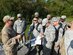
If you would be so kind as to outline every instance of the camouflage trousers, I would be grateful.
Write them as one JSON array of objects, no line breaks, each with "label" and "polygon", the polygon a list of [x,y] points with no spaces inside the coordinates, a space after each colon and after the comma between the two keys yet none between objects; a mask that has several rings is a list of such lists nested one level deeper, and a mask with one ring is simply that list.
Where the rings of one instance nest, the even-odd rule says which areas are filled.
[{"label": "camouflage trousers", "polygon": [[64,40],[64,36],[61,40],[60,45],[60,54],[62,55],[66,55],[65,49]]},{"label": "camouflage trousers", "polygon": [[[60,42],[60,46],[59,47],[61,48],[57,48],[57,46],[55,49],[56,53],[59,52],[59,55],[66,55],[64,42],[64,37],[63,37]],[[59,50],[59,51],[58,52],[58,50]],[[55,53],[55,55],[56,55],[56,54]]]}]

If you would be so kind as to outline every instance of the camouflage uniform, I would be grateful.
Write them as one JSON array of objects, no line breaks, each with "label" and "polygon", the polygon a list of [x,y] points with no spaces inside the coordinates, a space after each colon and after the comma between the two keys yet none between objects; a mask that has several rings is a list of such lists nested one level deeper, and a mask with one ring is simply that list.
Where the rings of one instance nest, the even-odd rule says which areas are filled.
[{"label": "camouflage uniform", "polygon": [[48,13],[47,17],[42,20],[42,25],[45,26],[48,21],[51,21],[51,15],[49,14]]},{"label": "camouflage uniform", "polygon": [[46,26],[47,21],[48,23],[48,18],[45,18],[42,20],[43,32],[45,32]]},{"label": "camouflage uniform", "polygon": [[[37,37],[40,33],[43,33],[43,29],[41,24],[37,23],[37,24],[32,24],[30,25],[30,29],[28,33],[28,36],[30,36],[31,32],[33,33],[33,37]],[[33,27],[34,25],[34,29]],[[37,26],[38,25],[38,28]],[[36,31],[36,29],[37,29],[37,30]],[[35,35],[35,33],[36,33],[36,34]]]},{"label": "camouflage uniform", "polygon": [[65,33],[64,37],[65,49],[66,55],[73,55],[73,30],[67,30]]},{"label": "camouflage uniform", "polygon": [[[58,52],[60,46],[60,42],[62,38],[63,34],[63,29],[61,27],[59,30],[57,42],[56,40],[54,48],[57,54],[58,54]],[[59,46],[59,47],[55,47],[58,46]],[[56,36],[55,35],[55,37],[56,37]]]},{"label": "camouflage uniform", "polygon": [[64,36],[61,40],[60,45],[60,55],[66,55],[65,50],[64,38]]},{"label": "camouflage uniform", "polygon": [[[25,19],[19,20],[22,18],[18,18],[14,23],[13,29],[14,27],[14,29],[17,33],[17,35],[23,33],[26,29],[26,23]],[[21,46],[24,44],[22,43],[26,41],[26,38],[23,34],[22,36],[18,41]]]},{"label": "camouflage uniform", "polygon": [[43,32],[45,32],[46,24],[47,22],[51,20],[51,16],[52,15],[48,14],[47,17],[42,20]]},{"label": "camouflage uniform", "polygon": [[52,42],[54,41],[55,37],[55,33],[52,25],[50,23],[50,26],[45,29],[45,34],[44,32],[45,37],[44,41],[43,54],[46,55],[50,55],[52,47]]},{"label": "camouflage uniform", "polygon": [[18,20],[20,19],[16,20],[14,23],[14,27],[13,25],[14,30],[18,33],[21,33],[25,31],[26,27],[26,23],[24,19],[22,20]]},{"label": "camouflage uniform", "polygon": [[44,18],[42,21],[42,25],[45,26],[48,21],[48,18]]},{"label": "camouflage uniform", "polygon": [[[31,33],[32,33],[32,38],[31,39],[37,38],[40,34],[41,33],[43,33],[43,29],[41,24],[37,23],[38,24],[32,24],[30,25],[30,29],[28,33],[29,38]],[[43,45],[35,45],[37,46],[33,46],[35,47],[37,51],[35,52],[37,52],[36,55],[40,54],[39,55],[41,54],[42,46]],[[32,48],[28,50],[31,50],[33,48],[32,45],[31,43],[31,46]],[[33,43],[35,43],[34,41]]]},{"label": "camouflage uniform", "polygon": [[64,34],[67,29],[68,25],[66,21],[65,22],[66,16],[64,15],[62,15],[60,19],[60,25],[62,26],[63,32],[63,36]]},{"label": "camouflage uniform", "polygon": [[6,55],[17,55],[17,50],[16,52],[17,48],[16,49],[17,45],[16,43],[17,43],[15,39],[13,38],[16,36],[16,32],[11,28],[9,28],[5,26],[4,26],[2,30],[2,37],[3,47]]},{"label": "camouflage uniform", "polygon": [[[53,17],[52,20],[53,25],[53,29],[55,30],[52,31],[56,33],[52,35],[56,36],[55,37],[55,39],[54,39],[52,48],[53,54],[54,55],[54,54],[57,55],[59,54],[60,42],[62,38],[63,34],[63,30],[61,26],[59,24],[59,18],[55,17]],[[54,22],[55,22],[55,23],[54,24]]]}]

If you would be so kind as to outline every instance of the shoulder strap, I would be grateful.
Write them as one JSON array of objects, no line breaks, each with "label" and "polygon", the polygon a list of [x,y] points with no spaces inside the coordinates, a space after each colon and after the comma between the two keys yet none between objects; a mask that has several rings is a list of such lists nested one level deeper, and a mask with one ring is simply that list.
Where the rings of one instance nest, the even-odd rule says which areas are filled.
[{"label": "shoulder strap", "polygon": [[60,26],[59,26],[57,30],[56,27],[54,25],[55,30],[56,30],[60,31],[58,30],[62,27]]},{"label": "shoulder strap", "polygon": [[38,29],[38,27],[40,23],[38,23],[36,27],[36,29],[39,33],[40,31]]},{"label": "shoulder strap", "polygon": [[59,23],[60,27],[64,26],[62,24],[62,23]]},{"label": "shoulder strap", "polygon": [[57,30],[55,26],[54,25],[55,31],[55,37],[54,42],[57,42],[59,35],[59,30],[61,27],[60,25]]},{"label": "shoulder strap", "polygon": [[[31,31],[33,31],[35,27],[34,24],[30,27]],[[36,27],[36,29],[39,33],[41,31],[38,30],[39,22]]]},{"label": "shoulder strap", "polygon": [[63,29],[63,35],[64,35],[67,25],[65,25]]},{"label": "shoulder strap", "polygon": [[30,31],[33,31],[35,27],[34,24],[31,26],[30,27]]},{"label": "shoulder strap", "polygon": [[62,28],[61,24],[58,28],[58,32],[60,28]]}]

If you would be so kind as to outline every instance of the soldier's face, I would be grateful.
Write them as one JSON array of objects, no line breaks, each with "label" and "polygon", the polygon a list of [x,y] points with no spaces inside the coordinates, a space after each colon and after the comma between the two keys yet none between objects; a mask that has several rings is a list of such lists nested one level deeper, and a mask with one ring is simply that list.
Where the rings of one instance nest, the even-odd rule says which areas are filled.
[{"label": "soldier's face", "polygon": [[57,20],[56,22],[55,20],[53,23],[54,26],[57,26],[58,24]]},{"label": "soldier's face", "polygon": [[33,21],[34,25],[36,23],[38,23],[38,19],[36,18],[34,18]]},{"label": "soldier's face", "polygon": [[47,16],[47,19],[51,19],[51,16]]},{"label": "soldier's face", "polygon": [[9,20],[7,23],[10,25],[13,25],[13,20]]},{"label": "soldier's face", "polygon": [[64,19],[60,19],[61,22],[64,22],[66,20]]}]

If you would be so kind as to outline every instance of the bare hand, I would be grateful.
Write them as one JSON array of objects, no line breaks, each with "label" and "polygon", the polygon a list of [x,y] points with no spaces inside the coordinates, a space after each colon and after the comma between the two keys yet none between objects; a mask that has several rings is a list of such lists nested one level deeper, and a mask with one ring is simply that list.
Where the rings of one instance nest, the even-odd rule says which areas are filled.
[{"label": "bare hand", "polygon": [[59,47],[59,45],[56,41],[55,46],[55,47]]},{"label": "bare hand", "polygon": [[21,38],[21,35],[18,35],[14,38],[18,39]]},{"label": "bare hand", "polygon": [[40,36],[43,37],[44,37],[44,33],[40,33]]}]

